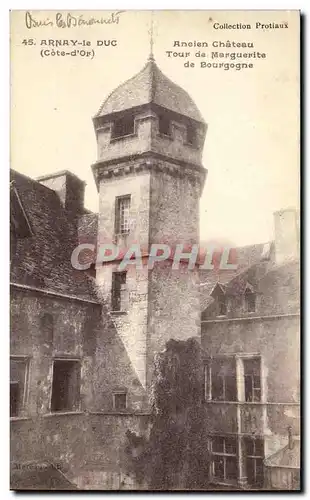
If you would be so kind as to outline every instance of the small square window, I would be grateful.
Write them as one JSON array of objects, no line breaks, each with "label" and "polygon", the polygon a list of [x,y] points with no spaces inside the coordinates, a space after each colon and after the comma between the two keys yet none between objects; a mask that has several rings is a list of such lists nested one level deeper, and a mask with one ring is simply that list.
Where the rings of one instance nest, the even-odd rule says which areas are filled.
[{"label": "small square window", "polygon": [[114,393],[113,396],[114,409],[117,410],[125,410],[127,407],[127,393]]}]

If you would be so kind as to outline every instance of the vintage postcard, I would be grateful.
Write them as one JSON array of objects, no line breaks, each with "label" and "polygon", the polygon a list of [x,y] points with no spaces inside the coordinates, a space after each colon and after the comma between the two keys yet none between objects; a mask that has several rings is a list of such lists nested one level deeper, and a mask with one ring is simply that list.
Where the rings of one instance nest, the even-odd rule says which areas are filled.
[{"label": "vintage postcard", "polygon": [[300,12],[296,11],[122,11],[15,11],[10,14],[11,78],[10,274],[11,302],[10,360],[11,490],[132,490],[171,491],[300,490],[300,314],[299,285]]}]

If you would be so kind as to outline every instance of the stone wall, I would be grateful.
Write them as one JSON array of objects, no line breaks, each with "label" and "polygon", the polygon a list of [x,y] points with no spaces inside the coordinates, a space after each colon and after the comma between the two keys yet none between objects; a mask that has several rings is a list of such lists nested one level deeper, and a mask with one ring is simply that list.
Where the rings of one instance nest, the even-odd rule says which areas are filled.
[{"label": "stone wall", "polygon": [[299,386],[300,374],[299,361],[300,357],[299,344],[299,316],[285,317],[280,316],[273,319],[247,319],[207,322],[202,322],[202,343],[207,355],[238,353],[261,353],[265,378],[265,400],[269,402],[288,403],[295,403],[299,401]]},{"label": "stone wall", "polygon": [[[82,477],[84,468],[91,472],[94,463],[99,477],[106,470],[110,471],[104,481],[110,482],[112,473],[120,472],[115,453],[124,446],[126,429],[139,432],[140,426],[149,417],[140,413],[134,414],[142,406],[144,391],[134,372],[126,350],[104,306],[80,300],[73,300],[59,296],[12,287],[11,302],[11,356],[26,356],[29,360],[28,393],[22,414],[11,419],[11,462],[24,463],[34,461],[49,461],[60,463],[63,471],[71,477]],[[51,405],[53,362],[55,358],[79,360],[81,364],[80,405],[75,411],[51,412]],[[128,390],[128,409],[118,413],[113,409],[113,390],[125,386]],[[49,315],[49,321],[45,322],[46,315]]]},{"label": "stone wall", "polygon": [[12,420],[11,425],[11,461],[15,464],[25,464],[29,462],[43,463],[48,461],[52,463],[64,473],[68,479],[82,489],[126,489],[125,473],[122,462],[122,457],[126,440],[126,431],[130,429],[140,435],[148,435],[148,415],[89,413],[75,413],[77,414],[48,415],[35,419]]}]

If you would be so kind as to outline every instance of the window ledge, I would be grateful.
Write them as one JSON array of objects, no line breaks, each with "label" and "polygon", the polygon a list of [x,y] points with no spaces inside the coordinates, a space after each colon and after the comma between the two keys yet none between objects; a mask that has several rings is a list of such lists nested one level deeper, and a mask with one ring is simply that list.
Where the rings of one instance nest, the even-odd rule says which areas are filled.
[{"label": "window ledge", "polygon": [[127,315],[127,311],[116,311],[112,310],[111,312],[110,310],[110,315],[114,316],[118,316]]},{"label": "window ledge", "polygon": [[244,402],[236,401],[230,401],[214,400],[205,400],[205,403],[209,403],[222,404],[241,404]]},{"label": "window ledge", "polygon": [[[265,401],[257,401],[253,402],[247,401],[230,401],[212,400],[205,400],[205,403],[212,404],[210,403],[220,404],[224,404],[251,405],[259,405],[272,404]],[[284,404],[282,403],[271,403],[274,404]]]},{"label": "window ledge", "polygon": [[69,415],[83,415],[86,413],[80,410],[75,410],[69,411],[69,410],[67,411],[52,412],[44,414],[43,417],[45,418]]}]

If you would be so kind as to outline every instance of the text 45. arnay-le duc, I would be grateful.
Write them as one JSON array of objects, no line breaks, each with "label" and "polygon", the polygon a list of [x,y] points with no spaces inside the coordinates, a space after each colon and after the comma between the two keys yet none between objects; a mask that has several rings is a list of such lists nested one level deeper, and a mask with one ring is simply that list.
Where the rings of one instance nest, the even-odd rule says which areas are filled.
[{"label": "text 45. arnay-le duc", "polygon": [[[66,46],[76,46],[80,45],[85,46],[91,46],[92,42],[88,40],[76,40],[56,39],[44,39],[40,41],[40,45],[43,46],[51,46],[55,47]],[[116,47],[117,45],[117,40],[115,39],[110,39],[106,40],[97,40],[94,45],[101,46],[111,46]]]}]

